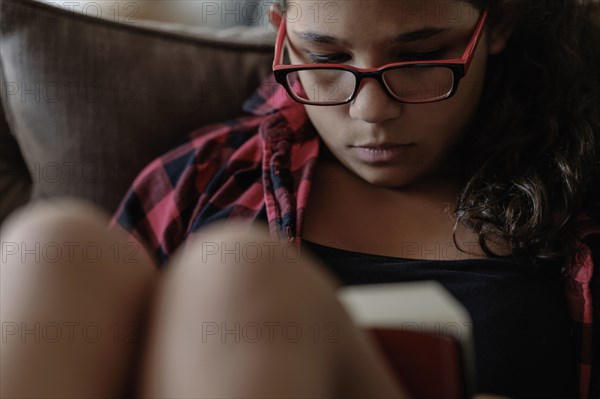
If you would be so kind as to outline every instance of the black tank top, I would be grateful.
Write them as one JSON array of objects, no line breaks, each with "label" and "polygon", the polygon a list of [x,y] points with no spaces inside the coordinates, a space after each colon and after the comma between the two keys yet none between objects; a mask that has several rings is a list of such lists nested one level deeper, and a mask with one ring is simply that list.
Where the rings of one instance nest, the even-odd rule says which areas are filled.
[{"label": "black tank top", "polygon": [[571,324],[567,308],[559,265],[551,263],[535,264],[531,262],[500,258],[458,260],[454,261],[431,260],[416,260],[368,254],[338,249],[303,240],[303,248],[312,252],[343,285],[401,282],[421,280],[436,280],[446,287],[468,310],[472,319],[476,362],[477,392],[504,395],[514,398],[566,398],[575,397],[576,387],[576,365],[571,333]]}]

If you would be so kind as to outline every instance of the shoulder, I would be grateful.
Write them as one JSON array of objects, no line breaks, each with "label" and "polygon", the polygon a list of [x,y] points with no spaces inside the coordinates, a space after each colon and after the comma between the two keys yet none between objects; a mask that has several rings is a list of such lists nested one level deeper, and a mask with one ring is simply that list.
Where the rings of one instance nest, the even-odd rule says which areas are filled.
[{"label": "shoulder", "polygon": [[118,225],[142,242],[157,259],[161,263],[178,247],[188,234],[191,221],[203,203],[207,203],[211,193],[217,189],[216,181],[234,173],[242,165],[261,165],[262,149],[258,128],[263,118],[252,116],[245,116],[240,118],[202,127],[193,131],[177,146],[148,164],[135,179],[118,208],[112,219],[111,226]]},{"label": "shoulder", "polygon": [[[145,197],[152,201],[146,209],[150,210],[162,198],[176,194],[185,189],[187,185],[193,183],[194,190],[199,195],[214,176],[229,163],[260,160],[261,152],[260,141],[256,130],[262,118],[250,117],[243,117],[238,119],[216,124],[209,125],[192,131],[183,142],[163,155],[155,159],[144,168],[134,181],[130,190]],[[188,189],[185,195],[191,194]]]},{"label": "shoulder", "polygon": [[[250,155],[256,156],[260,154],[260,146],[258,134],[258,126],[263,118],[259,118],[250,116],[210,125],[192,131],[183,142],[176,147],[150,163],[140,174],[138,178],[142,181],[155,174],[165,172],[174,183],[186,177],[184,173],[199,167],[203,169],[208,165],[220,167],[228,161],[246,158]],[[240,152],[241,147],[246,151]],[[205,174],[204,178],[211,177]]]}]

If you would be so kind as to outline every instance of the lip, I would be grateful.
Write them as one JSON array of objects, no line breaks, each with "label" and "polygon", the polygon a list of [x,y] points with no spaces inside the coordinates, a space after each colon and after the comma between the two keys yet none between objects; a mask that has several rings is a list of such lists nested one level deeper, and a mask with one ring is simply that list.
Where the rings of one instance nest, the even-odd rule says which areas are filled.
[{"label": "lip", "polygon": [[353,146],[353,147],[362,148],[372,148],[377,149],[382,148],[386,148],[404,145],[409,145],[410,143],[409,144],[389,143],[382,143],[378,144],[375,143],[371,144],[366,144]]},{"label": "lip", "polygon": [[367,144],[359,146],[351,146],[352,150],[357,154],[360,159],[368,163],[387,163],[400,161],[406,157],[416,146],[414,143],[404,144],[382,143],[384,144]]}]

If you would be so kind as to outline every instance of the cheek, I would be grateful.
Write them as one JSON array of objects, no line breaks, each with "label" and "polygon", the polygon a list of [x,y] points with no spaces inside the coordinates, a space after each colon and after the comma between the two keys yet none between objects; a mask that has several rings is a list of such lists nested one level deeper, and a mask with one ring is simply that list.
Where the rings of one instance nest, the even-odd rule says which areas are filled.
[{"label": "cheek", "polygon": [[323,140],[333,144],[340,141],[343,137],[345,129],[344,126],[348,119],[348,111],[346,106],[328,107],[305,106],[306,111],[309,118]]},{"label": "cheek", "polygon": [[480,100],[484,81],[486,65],[485,53],[483,57],[479,57],[474,60],[467,74],[460,82],[457,91],[453,97],[447,100],[418,107],[413,108],[414,123],[423,127],[423,134],[427,135],[429,140],[442,144],[448,144],[457,139],[461,136],[473,118]]},{"label": "cheek", "polygon": [[456,96],[449,100],[425,105],[415,106],[405,112],[403,124],[408,129],[415,132],[417,141],[436,147],[442,147],[448,145],[460,137],[468,124],[473,115],[476,103],[472,98],[460,97]]}]

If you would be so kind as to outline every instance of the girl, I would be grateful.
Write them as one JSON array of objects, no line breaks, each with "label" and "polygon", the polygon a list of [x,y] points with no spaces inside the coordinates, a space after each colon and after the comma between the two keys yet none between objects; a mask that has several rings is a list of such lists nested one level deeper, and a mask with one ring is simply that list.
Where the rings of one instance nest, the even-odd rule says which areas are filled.
[{"label": "girl", "polygon": [[[194,131],[187,141],[147,166],[133,185],[106,232],[98,215],[78,204],[62,211],[46,206],[35,210],[46,228],[34,229],[31,216],[16,215],[3,233],[14,242],[46,242],[58,223],[63,237],[137,248],[129,257],[102,258],[103,267],[76,269],[86,284],[68,285],[64,279],[74,273],[64,265],[51,273],[18,268],[16,259],[3,266],[3,320],[89,320],[122,333],[128,322],[148,324],[141,360],[139,393],[146,397],[405,397],[407,391],[394,378],[371,341],[353,325],[334,296],[339,285],[437,279],[467,307],[473,320],[478,392],[515,397],[598,397],[597,372],[591,365],[591,300],[594,295],[590,244],[595,231],[598,167],[598,32],[583,1],[451,0],[351,0],[324,2],[302,0],[271,6],[270,19],[278,33],[272,74],[243,107],[249,116]],[[121,389],[136,356],[135,348],[118,351],[123,342],[81,343],[86,352],[67,345],[59,368],[45,369],[56,349],[49,345],[3,350],[3,393],[38,391],[63,396],[113,396]],[[25,273],[46,273],[33,297],[41,300],[53,286],[66,299],[44,302],[45,313],[24,301],[20,289],[4,293],[4,282],[28,278]],[[281,338],[275,328],[288,322],[297,323],[304,332],[334,325],[335,342],[303,334],[295,343]],[[246,326],[272,326],[268,339],[249,342],[239,332]],[[32,359],[37,368],[25,372],[24,359]],[[167,273],[159,279],[152,265],[163,266]],[[153,318],[142,322],[147,308]],[[76,257],[69,264],[86,261]]]}]

